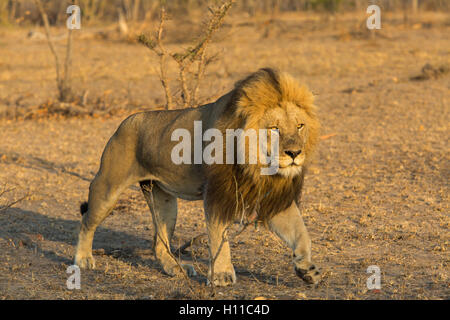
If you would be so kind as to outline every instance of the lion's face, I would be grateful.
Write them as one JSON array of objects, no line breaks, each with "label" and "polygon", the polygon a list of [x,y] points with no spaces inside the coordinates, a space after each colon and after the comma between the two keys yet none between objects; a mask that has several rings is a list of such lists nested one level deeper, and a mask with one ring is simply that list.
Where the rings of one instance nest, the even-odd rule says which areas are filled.
[{"label": "lion's face", "polygon": [[[236,88],[237,98],[235,102],[236,108],[236,115],[241,119],[245,119],[244,129],[268,129],[267,146],[268,152],[264,151],[264,146],[260,146],[259,156],[264,160],[259,163],[265,166],[265,160],[269,154],[271,159],[270,167],[278,167],[277,176],[294,178],[302,173],[302,168],[309,163],[312,154],[317,144],[320,125],[316,115],[313,94],[305,86],[301,86],[296,80],[286,73],[277,73],[272,70],[263,69],[237,84]],[[278,155],[270,155],[271,138],[272,133],[278,133]],[[248,170],[257,173],[250,165]]]},{"label": "lion's face", "polygon": [[278,153],[278,159],[279,167],[278,174],[287,177],[292,177],[301,173],[302,167],[305,162],[306,156],[306,145],[308,138],[308,128],[310,119],[306,112],[291,102],[284,102],[279,107],[268,109],[259,122],[260,129],[267,129],[268,135],[268,141],[270,141],[270,136],[274,133],[278,135],[279,144]]}]

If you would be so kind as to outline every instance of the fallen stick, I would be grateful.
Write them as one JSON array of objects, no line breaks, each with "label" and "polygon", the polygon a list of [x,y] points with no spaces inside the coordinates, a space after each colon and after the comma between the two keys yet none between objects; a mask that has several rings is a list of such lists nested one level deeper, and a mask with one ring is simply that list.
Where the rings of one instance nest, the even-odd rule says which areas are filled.
[{"label": "fallen stick", "polygon": [[326,135],[320,137],[321,140],[324,140],[328,139],[337,135],[337,133],[334,133]]}]

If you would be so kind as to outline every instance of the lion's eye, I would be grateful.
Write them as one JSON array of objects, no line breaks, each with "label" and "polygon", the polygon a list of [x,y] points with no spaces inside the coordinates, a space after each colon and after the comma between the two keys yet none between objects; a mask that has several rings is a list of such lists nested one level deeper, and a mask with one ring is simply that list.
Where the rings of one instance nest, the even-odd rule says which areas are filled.
[{"label": "lion's eye", "polygon": [[297,127],[298,130],[300,130],[304,128],[304,124],[298,124]]}]

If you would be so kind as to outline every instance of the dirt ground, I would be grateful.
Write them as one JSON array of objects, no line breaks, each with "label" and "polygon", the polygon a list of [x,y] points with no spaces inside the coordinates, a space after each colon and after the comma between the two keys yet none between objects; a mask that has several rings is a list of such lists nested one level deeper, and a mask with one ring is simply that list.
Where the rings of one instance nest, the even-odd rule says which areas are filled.
[{"label": "dirt ground", "polygon": [[[364,26],[364,17],[337,16],[331,19],[305,14],[286,14],[271,22],[261,19],[229,22],[211,49],[221,55],[210,67],[202,92],[204,98],[213,99],[227,92],[236,80],[261,67],[270,66],[289,71],[316,94],[324,135],[330,135],[321,142],[317,156],[306,179],[301,210],[311,236],[313,257],[324,273],[322,283],[309,287],[293,274],[290,250],[267,230],[250,227],[231,241],[232,258],[239,280],[234,286],[216,289],[215,299],[253,299],[260,296],[269,299],[450,299],[449,258],[450,241],[449,192],[450,164],[449,160],[450,76],[443,71],[450,62],[450,16],[436,13],[423,13],[406,27],[399,16],[384,14],[382,29],[372,38]],[[208,258],[206,245],[198,245],[182,258],[193,261],[199,274],[190,281],[165,276],[153,258],[151,216],[139,188],[129,189],[123,194],[113,213],[98,229],[94,240],[96,270],[81,270],[81,290],[68,290],[66,269],[72,262],[79,218],[79,204],[87,199],[89,181],[96,172],[105,143],[129,112],[161,107],[164,93],[159,84],[157,58],[137,44],[107,39],[77,39],[74,52],[74,86],[79,93],[89,90],[88,103],[118,106],[123,110],[116,116],[76,117],[46,117],[16,120],[13,116],[55,98],[54,66],[46,41],[27,38],[28,29],[1,28],[0,33],[0,167],[0,183],[15,189],[0,197],[0,205],[27,195],[26,199],[0,212],[0,299],[189,299],[210,298],[210,289],[204,284]],[[202,203],[180,201],[178,222],[173,243],[175,247],[205,231]],[[381,291],[367,290],[367,267],[377,265],[381,271]],[[436,72],[428,73],[421,70],[427,63]],[[169,43],[169,49],[185,44]],[[58,42],[58,51],[64,43]]]}]

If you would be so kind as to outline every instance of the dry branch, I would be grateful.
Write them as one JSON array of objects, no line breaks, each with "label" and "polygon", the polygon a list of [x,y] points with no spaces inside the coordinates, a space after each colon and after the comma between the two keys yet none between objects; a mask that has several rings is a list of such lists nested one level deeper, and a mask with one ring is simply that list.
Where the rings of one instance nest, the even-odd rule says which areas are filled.
[{"label": "dry branch", "polygon": [[58,86],[58,89],[61,81],[60,71],[59,68],[60,67],[59,58],[54,46],[52,38],[50,32],[50,27],[47,14],[46,13],[40,0],[34,0],[35,3],[41,15],[44,24],[47,41],[51,52],[54,57],[55,61],[56,73],[56,78]]},{"label": "dry branch", "polygon": [[47,13],[45,11],[41,0],[34,0],[35,4],[39,11],[44,24],[46,38],[51,52],[55,59],[56,79],[59,95],[58,100],[65,102],[70,101],[73,97],[71,85],[71,75],[72,41],[72,29],[68,29],[68,36],[66,48],[66,53],[64,65],[64,76],[61,75],[60,59],[56,51],[50,32],[50,25],[48,19]]},{"label": "dry branch", "polygon": [[167,14],[163,6],[161,10],[159,27],[156,35],[155,40],[149,39],[142,33],[138,38],[138,42],[144,45],[148,48],[153,51],[159,56],[160,60],[160,80],[162,85],[165,92],[166,104],[166,110],[173,108],[173,100],[171,91],[170,86],[170,82],[168,78],[166,70],[167,68],[166,57],[167,59],[168,54],[163,44],[162,38],[162,34],[164,29],[164,25],[167,18]]},{"label": "dry branch", "polygon": [[[195,45],[181,52],[167,53],[163,45],[162,36],[167,15],[164,6],[161,7],[160,24],[155,37],[150,39],[142,33],[138,38],[138,41],[157,54],[160,58],[160,80],[165,92],[166,100],[166,109],[171,109],[175,97],[171,94],[169,79],[166,71],[167,67],[166,57],[171,56],[178,66],[178,79],[181,90],[181,100],[184,107],[194,107],[198,101],[198,94],[201,82],[205,73],[206,66],[215,58],[207,57],[206,52],[207,46],[211,41],[214,34],[222,25],[225,17],[231,7],[235,2],[235,0],[228,0],[215,9],[210,9],[211,15],[210,19],[206,23],[205,33],[200,37]],[[196,72],[191,71],[191,66],[197,62],[197,67]],[[188,80],[192,78],[194,79],[192,87],[188,85]]]},{"label": "dry branch", "polygon": [[[236,0],[230,0],[215,9],[209,8],[211,15],[210,19],[206,24],[206,29],[205,34],[200,37],[196,45],[185,50],[184,52],[172,54],[172,58],[177,62],[180,70],[180,82],[182,89],[182,98],[185,107],[193,107],[197,102],[197,97],[201,80],[203,79],[204,74],[207,63],[206,52],[207,47],[216,31],[219,30],[223,23],[224,18],[235,1]],[[189,91],[186,81],[186,72],[190,72],[189,69],[194,62],[198,62],[197,71],[195,75],[195,86]]]},{"label": "dry branch", "polygon": [[[15,200],[9,202],[3,203],[5,204],[0,204],[0,212],[4,211],[18,203],[26,199],[31,195],[27,194]],[[5,184],[0,192],[0,199],[7,193],[12,191],[16,189],[14,188],[12,188],[8,189],[6,185],[7,184]]]},{"label": "dry branch", "polygon": [[322,140],[326,140],[337,135],[337,133],[332,133],[330,134],[324,135],[319,138]]}]

